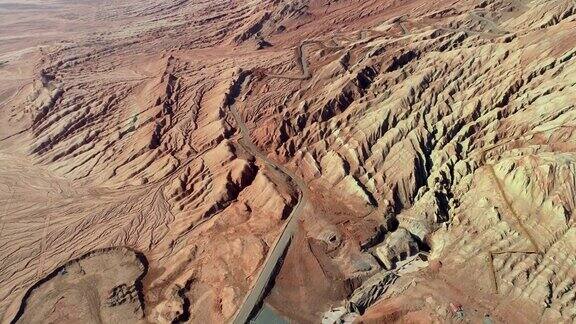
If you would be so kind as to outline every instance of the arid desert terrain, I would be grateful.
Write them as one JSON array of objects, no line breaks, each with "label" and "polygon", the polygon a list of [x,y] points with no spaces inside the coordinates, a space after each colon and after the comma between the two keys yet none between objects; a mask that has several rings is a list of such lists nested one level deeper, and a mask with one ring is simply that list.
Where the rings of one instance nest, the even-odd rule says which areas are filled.
[{"label": "arid desert terrain", "polygon": [[576,0],[567,0],[81,0],[0,0],[0,323],[224,323],[267,322],[259,317],[263,309],[279,321],[304,323],[576,323]]}]

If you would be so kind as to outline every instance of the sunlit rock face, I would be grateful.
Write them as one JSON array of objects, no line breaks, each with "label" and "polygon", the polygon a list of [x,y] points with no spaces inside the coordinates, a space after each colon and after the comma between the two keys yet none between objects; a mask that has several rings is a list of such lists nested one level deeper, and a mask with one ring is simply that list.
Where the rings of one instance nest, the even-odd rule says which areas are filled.
[{"label": "sunlit rock face", "polygon": [[[365,321],[450,321],[460,316],[473,323],[488,317],[496,322],[575,322],[576,240],[573,212],[576,205],[576,4],[572,0],[528,1],[314,1],[191,1],[98,1],[94,2],[16,1],[0,5],[0,259],[0,318],[7,323],[14,320],[64,320],[61,316],[73,308],[79,320],[90,322],[95,313],[110,319],[164,323],[176,321],[221,323],[232,320],[291,217],[298,217],[298,228],[267,301],[280,313],[301,322],[318,322],[331,307],[339,310],[327,317],[360,318]],[[77,295],[73,282],[92,282],[115,271],[131,275],[94,284],[92,299],[78,298],[76,306],[46,298],[60,281]],[[94,251],[115,251],[100,256],[84,275],[78,269]],[[66,278],[54,277],[54,271],[64,266],[76,270]],[[309,192],[301,212],[293,213],[302,198],[302,186]],[[280,167],[301,178],[304,186],[294,182]],[[239,112],[242,124],[231,114],[231,106]],[[105,308],[95,307],[97,299],[108,303]]]}]

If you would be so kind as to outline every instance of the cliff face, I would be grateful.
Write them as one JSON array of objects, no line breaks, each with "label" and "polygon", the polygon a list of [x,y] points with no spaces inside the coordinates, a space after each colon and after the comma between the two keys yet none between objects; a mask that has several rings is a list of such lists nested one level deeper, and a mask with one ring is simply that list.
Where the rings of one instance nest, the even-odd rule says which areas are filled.
[{"label": "cliff face", "polygon": [[[9,323],[21,309],[23,318],[33,318],[34,309],[22,306],[56,283],[51,276],[40,290],[29,289],[57,268],[101,248],[128,247],[141,253],[149,265],[140,287],[143,307],[133,315],[150,322],[199,321],[223,322],[232,318],[302,196],[289,173],[302,178],[309,191],[296,236],[268,300],[280,311],[302,322],[315,322],[334,305],[349,307],[327,314],[328,318],[360,316],[362,320],[426,320],[444,322],[464,315],[473,321],[487,314],[501,321],[574,322],[576,242],[573,213],[576,203],[576,63],[576,4],[573,0],[529,1],[303,1],[135,1],[82,3],[26,2],[0,6],[0,77],[0,157],[0,257],[0,315]],[[90,303],[77,307],[98,314],[99,308]],[[463,314],[450,308],[450,303],[462,306]],[[231,112],[231,107],[239,112],[241,122]]]}]

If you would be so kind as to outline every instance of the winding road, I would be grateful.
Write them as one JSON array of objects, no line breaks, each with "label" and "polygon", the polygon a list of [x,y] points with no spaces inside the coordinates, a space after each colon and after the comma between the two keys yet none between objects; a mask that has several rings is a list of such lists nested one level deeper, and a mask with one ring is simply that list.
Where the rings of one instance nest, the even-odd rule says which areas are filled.
[{"label": "winding road", "polygon": [[[307,203],[308,197],[308,187],[301,177],[293,173],[285,167],[272,160],[253,143],[248,129],[243,119],[236,108],[237,98],[244,98],[243,94],[246,86],[250,81],[250,75],[239,77],[236,84],[236,94],[232,90],[227,106],[240,130],[240,136],[238,143],[248,152],[262,161],[274,171],[288,178],[299,190],[299,200],[288,217],[280,235],[270,250],[258,275],[256,281],[252,283],[248,293],[233,318],[233,324],[242,324],[247,323],[257,310],[284,254],[297,228],[298,220]],[[306,80],[312,77],[306,58],[305,47],[313,45],[318,45],[323,48],[336,50],[344,48],[344,46],[330,46],[319,40],[304,40],[296,49],[296,60],[302,71],[302,76],[289,76],[277,74],[267,74],[268,77],[272,77],[296,80]],[[360,35],[364,32],[372,31],[360,31]]]},{"label": "winding road", "polygon": [[[299,200],[288,217],[281,233],[271,248],[257,277],[256,281],[252,283],[248,292],[232,320],[233,324],[242,324],[247,323],[257,310],[286,250],[297,228],[298,220],[307,203],[308,197],[308,187],[301,177],[293,173],[285,167],[272,160],[253,143],[248,129],[242,117],[236,108],[237,98],[244,98],[243,93],[250,80],[249,72],[242,77],[242,71],[231,90],[228,101],[227,106],[240,130],[240,137],[237,142],[248,152],[262,161],[274,171],[290,179],[290,182],[298,188],[299,194]],[[296,49],[296,62],[301,66],[302,76],[289,76],[277,74],[267,74],[268,77],[272,77],[296,80],[306,80],[312,77],[307,61],[305,50],[307,46],[318,45],[325,49],[337,50],[345,47],[326,45],[324,41],[316,40],[304,40]],[[369,30],[361,30],[359,34],[373,32],[380,36],[381,32]],[[407,33],[405,27],[401,25],[402,29]]]},{"label": "winding road", "polygon": [[[339,50],[347,47],[343,45],[338,45],[334,46],[330,45],[326,45],[325,41],[314,39],[306,39],[300,43],[300,44],[295,50],[295,60],[302,72],[302,76],[293,75],[293,76],[281,74],[265,73],[267,77],[295,80],[306,80],[311,78],[312,74],[309,69],[309,65],[306,56],[306,47],[313,45],[319,45],[322,49],[333,50]],[[362,29],[357,32],[355,40],[346,36],[334,37],[330,38],[333,43],[338,44],[337,38],[340,38],[349,43],[371,37],[368,35],[372,33],[372,37],[378,37],[388,35],[384,32],[370,29]],[[408,35],[410,33],[401,21],[399,25],[402,30],[404,35]]]},{"label": "winding road", "polygon": [[[233,323],[243,324],[247,322],[257,309],[272,278],[278,265],[292,238],[297,228],[298,219],[307,203],[308,198],[308,188],[304,181],[299,177],[283,166],[268,158],[266,154],[258,149],[251,139],[249,131],[241,116],[235,106],[236,102],[235,98],[227,105],[238,126],[240,131],[240,138],[238,142],[244,149],[262,161],[274,171],[279,173],[288,178],[298,189],[300,198],[288,217],[280,235],[271,248],[257,277],[256,281],[252,283],[249,291],[233,318]],[[242,92],[248,82],[249,84],[249,76],[241,81],[240,92],[236,95],[236,99]]]},{"label": "winding road", "polygon": [[343,46],[332,46],[326,45],[323,41],[317,40],[304,40],[296,49],[295,58],[297,63],[300,67],[302,72],[302,76],[289,76],[281,74],[275,74],[269,73],[265,74],[269,77],[296,80],[304,80],[311,79],[312,75],[309,69],[308,62],[306,58],[306,54],[305,50],[307,46],[316,45],[320,45],[321,48],[325,49],[336,50],[344,48]]}]

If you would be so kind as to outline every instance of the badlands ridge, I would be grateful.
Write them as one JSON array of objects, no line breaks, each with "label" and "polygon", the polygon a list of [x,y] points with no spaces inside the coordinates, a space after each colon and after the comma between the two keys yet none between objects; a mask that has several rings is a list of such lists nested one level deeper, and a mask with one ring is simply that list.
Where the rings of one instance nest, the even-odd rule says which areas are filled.
[{"label": "badlands ridge", "polygon": [[[575,0],[475,0],[453,1],[407,0],[256,0],[100,1],[19,0],[0,3],[0,274],[0,318],[2,323],[224,323],[254,310],[249,300],[267,287],[265,303],[297,323],[352,321],[367,323],[397,322],[414,323],[478,322],[513,323],[572,323],[576,321],[576,6]],[[270,268],[273,286],[263,279]]]}]

